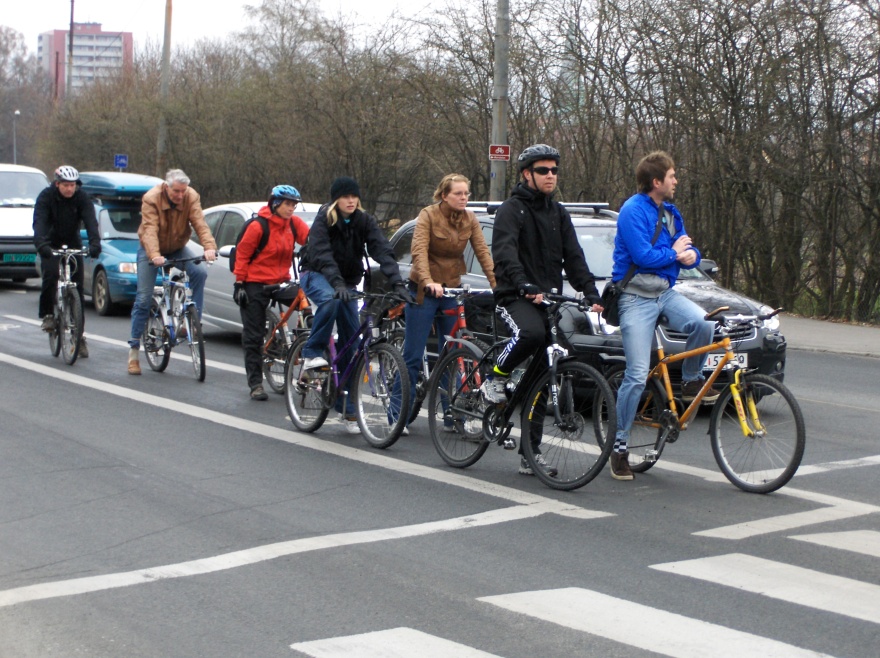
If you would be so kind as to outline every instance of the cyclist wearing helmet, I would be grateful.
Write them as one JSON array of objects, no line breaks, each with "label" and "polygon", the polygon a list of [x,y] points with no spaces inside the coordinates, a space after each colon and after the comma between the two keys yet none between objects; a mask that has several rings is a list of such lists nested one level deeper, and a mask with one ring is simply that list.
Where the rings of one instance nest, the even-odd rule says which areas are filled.
[{"label": "cyclist wearing helmet", "polygon": [[[137,291],[131,317],[131,336],[129,342],[128,372],[132,375],[141,375],[138,356],[141,336],[145,327],[157,274],[157,268],[163,266],[166,260],[194,258],[199,254],[188,244],[194,229],[204,250],[204,259],[210,262],[216,259],[216,244],[204,219],[199,195],[190,185],[190,178],[179,168],[167,171],[164,181],[145,193],[142,199],[142,218],[138,233],[141,244],[137,254]],[[205,262],[186,261],[185,268],[191,284],[194,302],[201,316],[207,268]]]},{"label": "cyclist wearing helmet", "polygon": [[[511,338],[497,359],[493,376],[487,379],[481,388],[484,399],[493,404],[505,402],[508,375],[520,364],[548,342],[549,325],[546,315],[537,305],[543,302],[542,293],[555,289],[562,293],[564,269],[573,288],[581,292],[592,305],[592,310],[601,310],[599,295],[567,210],[553,198],[557,186],[560,155],[556,149],[543,143],[527,147],[518,157],[518,166],[522,179],[514,188],[510,196],[499,208],[495,216],[492,249],[497,285],[495,292],[497,311],[508,327]],[[525,475],[534,475],[523,457],[519,472]],[[541,435],[531,437],[537,453]]]},{"label": "cyclist wearing helmet", "polygon": [[[42,331],[51,332],[54,326],[53,313],[54,299],[58,278],[58,257],[53,256],[52,251],[65,245],[70,248],[82,248],[80,229],[84,224],[88,236],[90,257],[95,258],[102,252],[94,206],[86,193],[82,191],[79,173],[73,166],[62,165],[55,170],[53,183],[42,191],[36,199],[33,220],[34,243],[41,258],[42,287],[39,302],[39,315],[42,319]],[[81,301],[83,296],[84,261],[78,255],[76,270],[72,273]],[[82,338],[79,350],[79,358],[88,358],[87,342]]]},{"label": "cyclist wearing helmet", "polygon": [[[266,220],[265,224],[259,221],[251,221],[236,247],[234,299],[239,306],[243,326],[242,341],[247,379],[250,390],[250,399],[267,401],[268,397],[262,385],[262,346],[265,332],[266,310],[271,300],[271,294],[266,292],[267,286],[290,281],[295,244],[304,245],[310,230],[303,220],[294,214],[296,206],[301,200],[298,190],[291,185],[278,185],[271,190],[268,204],[258,211],[257,216]],[[258,248],[264,237],[264,225],[269,233],[262,249]]]}]

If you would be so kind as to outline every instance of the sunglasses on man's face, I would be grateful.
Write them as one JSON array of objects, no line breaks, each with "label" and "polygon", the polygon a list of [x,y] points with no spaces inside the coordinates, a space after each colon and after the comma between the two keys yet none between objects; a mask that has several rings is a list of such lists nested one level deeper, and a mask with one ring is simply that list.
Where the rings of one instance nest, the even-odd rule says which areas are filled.
[{"label": "sunglasses on man's face", "polygon": [[553,167],[541,166],[536,167],[532,167],[532,171],[540,175],[545,176],[549,174],[556,175],[558,174],[559,168],[555,166]]}]

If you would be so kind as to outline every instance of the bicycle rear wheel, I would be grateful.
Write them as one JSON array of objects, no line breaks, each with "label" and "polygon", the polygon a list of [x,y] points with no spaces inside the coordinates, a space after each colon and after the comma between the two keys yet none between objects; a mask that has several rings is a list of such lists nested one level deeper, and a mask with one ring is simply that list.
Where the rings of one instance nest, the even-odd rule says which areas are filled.
[{"label": "bicycle rear wheel", "polygon": [[60,336],[61,355],[67,365],[71,365],[75,362],[78,356],[83,333],[83,314],[82,303],[75,287],[67,287],[63,293],[63,304],[57,329]]},{"label": "bicycle rear wheel", "polygon": [[[428,425],[435,448],[443,460],[452,467],[467,468],[477,462],[490,446],[483,438],[483,418],[486,407],[479,390],[486,373],[480,370],[480,359],[468,348],[456,348],[449,351],[436,365],[428,385]],[[487,360],[484,364],[483,370],[491,368],[492,363]]]},{"label": "bicycle rear wheel", "polygon": [[410,407],[410,386],[408,374],[403,358],[395,347],[383,343],[368,346],[355,369],[352,395],[354,400],[357,419],[363,437],[372,447],[384,449],[394,444],[400,436],[406,424]]},{"label": "bicycle rear wheel", "polygon": [[305,359],[302,355],[302,350],[309,336],[303,335],[295,341],[290,350],[286,366],[285,398],[290,419],[299,430],[312,433],[321,427],[328,415],[334,399],[333,382],[329,366],[303,371],[303,363]]},{"label": "bicycle rear wheel", "polygon": [[204,382],[206,375],[205,350],[205,343],[201,324],[197,309],[194,305],[190,305],[186,310],[186,320],[188,327],[188,335],[194,371],[197,381]]},{"label": "bicycle rear wheel", "polygon": [[162,372],[166,369],[170,360],[170,339],[163,321],[161,309],[157,301],[152,299],[149,312],[142,337],[142,341],[146,359],[152,370]]},{"label": "bicycle rear wheel", "polygon": [[769,493],[785,485],[794,475],[801,461],[805,446],[805,428],[802,413],[796,399],[780,381],[766,375],[751,373],[742,376],[741,394],[751,436],[746,436],[743,432],[729,386],[723,390],[715,405],[710,421],[711,444],[715,458],[724,475],[735,485],[745,491],[755,493]]},{"label": "bicycle rear wheel", "polygon": [[[628,443],[629,463],[632,471],[638,473],[647,472],[659,458],[663,448],[658,446],[661,433],[660,416],[665,406],[666,396],[658,380],[652,378],[647,381],[636,410],[636,414],[632,424]],[[610,369],[606,378],[613,395],[608,402],[602,394],[597,399],[598,413],[607,414],[609,410],[616,411],[616,394],[624,378],[625,365]],[[609,442],[613,446],[615,435],[602,434],[602,442]],[[656,456],[649,459],[649,453],[656,452]]]},{"label": "bicycle rear wheel", "polygon": [[613,394],[606,380],[597,370],[583,363],[568,361],[557,364],[555,379],[558,390],[556,402],[561,422],[557,426],[553,409],[552,382],[550,370],[543,373],[526,397],[522,415],[522,451],[534,474],[547,486],[560,490],[572,490],[584,486],[599,474],[608,460],[613,444],[603,438],[616,432],[616,414],[613,407],[606,408],[604,415],[594,414],[594,400],[600,397],[611,399]]},{"label": "bicycle rear wheel", "polygon": [[[277,312],[270,308],[266,312],[266,320],[264,341],[262,353],[263,359],[263,372],[269,386],[276,393],[283,394],[286,386],[285,367],[289,347],[284,329],[278,326],[281,320]],[[265,346],[271,339],[272,343],[267,347]]]}]

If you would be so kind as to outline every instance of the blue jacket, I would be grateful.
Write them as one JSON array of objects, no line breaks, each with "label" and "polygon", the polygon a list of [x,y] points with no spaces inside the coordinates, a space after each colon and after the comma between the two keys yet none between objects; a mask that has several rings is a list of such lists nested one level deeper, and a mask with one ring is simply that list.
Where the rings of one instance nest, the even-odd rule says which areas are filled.
[{"label": "blue jacket", "polygon": [[686,234],[681,214],[673,204],[665,202],[664,207],[673,218],[674,229],[672,236],[664,225],[655,244],[651,245],[657,221],[658,207],[651,197],[644,193],[638,193],[627,200],[621,209],[618,218],[613,259],[612,280],[616,282],[622,280],[626,275],[632,263],[637,264],[636,274],[643,273],[655,274],[668,280],[671,289],[675,284],[681,268],[691,269],[699,265],[702,256],[695,247],[691,247],[697,254],[697,259],[693,265],[681,266],[676,259],[676,253],[671,247],[679,237]]}]

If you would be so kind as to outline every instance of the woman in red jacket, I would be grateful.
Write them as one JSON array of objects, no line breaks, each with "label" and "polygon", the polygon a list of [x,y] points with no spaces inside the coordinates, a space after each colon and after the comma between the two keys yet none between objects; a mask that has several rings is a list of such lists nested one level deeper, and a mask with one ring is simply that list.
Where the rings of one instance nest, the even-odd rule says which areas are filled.
[{"label": "woman in red jacket", "polygon": [[[246,374],[252,400],[267,400],[268,396],[262,385],[262,348],[265,331],[266,310],[272,298],[266,287],[290,281],[295,243],[305,245],[309,230],[303,220],[295,215],[294,211],[301,198],[296,188],[288,185],[280,185],[273,188],[267,205],[260,209],[257,216],[266,222],[252,221],[236,247],[235,268],[234,300],[239,305],[243,325],[242,336]],[[260,249],[265,225],[268,229],[269,235],[264,247]]]}]

